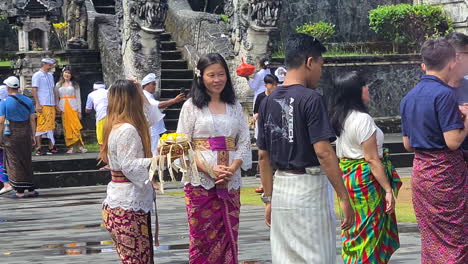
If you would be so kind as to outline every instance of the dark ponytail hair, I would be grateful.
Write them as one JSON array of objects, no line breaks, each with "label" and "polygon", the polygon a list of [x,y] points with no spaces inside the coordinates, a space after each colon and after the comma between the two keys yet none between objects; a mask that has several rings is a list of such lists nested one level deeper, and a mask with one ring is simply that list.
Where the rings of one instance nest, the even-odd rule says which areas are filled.
[{"label": "dark ponytail hair", "polygon": [[355,110],[361,112],[368,113],[368,110],[362,99],[362,90],[366,83],[366,82],[362,75],[356,71],[352,71],[336,78],[334,85],[333,95],[331,99],[331,105],[330,118],[332,126],[338,136],[340,136],[343,130],[344,123],[347,116],[350,111]]},{"label": "dark ponytail hair", "polygon": [[259,64],[262,69],[268,69],[269,67],[269,63],[270,65],[269,59],[266,57],[264,57],[259,60]]},{"label": "dark ponytail hair", "polygon": [[232,83],[228,67],[226,62],[224,58],[218,53],[211,53],[205,55],[201,57],[197,64],[195,77],[192,83],[192,87],[190,92],[190,96],[194,105],[201,109],[202,108],[208,105],[212,97],[208,94],[207,89],[203,81],[203,76],[205,69],[209,66],[214,64],[218,64],[222,65],[225,70],[227,79],[226,85],[221,93],[220,98],[223,102],[230,104],[234,104],[236,100],[235,94]]},{"label": "dark ponytail hair", "polygon": [[264,79],[264,83],[267,84],[278,84],[279,82],[279,80],[277,76],[273,74],[267,74]]}]

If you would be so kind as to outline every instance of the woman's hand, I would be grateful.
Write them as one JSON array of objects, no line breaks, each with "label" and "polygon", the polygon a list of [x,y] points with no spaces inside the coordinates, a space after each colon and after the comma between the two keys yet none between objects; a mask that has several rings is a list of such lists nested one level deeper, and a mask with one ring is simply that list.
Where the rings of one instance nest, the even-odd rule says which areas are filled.
[{"label": "woman's hand", "polygon": [[56,110],[56,114],[60,114],[61,112],[61,110],[57,105]]},{"label": "woman's hand", "polygon": [[82,113],[79,112],[78,114],[79,120],[82,120]]},{"label": "woman's hand", "polygon": [[226,166],[222,165],[217,165],[213,166],[213,171],[216,177],[215,184],[224,184],[231,180],[232,175],[233,177],[233,172],[231,172],[230,168]]},{"label": "woman's hand", "polygon": [[395,197],[393,191],[389,191],[391,192],[386,192],[385,197],[386,207],[385,212],[388,214],[390,214],[394,212],[395,206]]}]

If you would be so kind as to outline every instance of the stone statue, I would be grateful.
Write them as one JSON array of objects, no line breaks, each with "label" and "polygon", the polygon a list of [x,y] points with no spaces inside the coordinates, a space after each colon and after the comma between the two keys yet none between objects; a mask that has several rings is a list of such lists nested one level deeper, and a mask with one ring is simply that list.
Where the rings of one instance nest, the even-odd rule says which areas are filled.
[{"label": "stone statue", "polygon": [[68,48],[75,49],[83,49],[88,47],[86,40],[88,16],[86,7],[85,0],[69,0],[66,9],[66,20],[68,24],[68,39],[67,44]]},{"label": "stone statue", "polygon": [[257,26],[262,27],[277,27],[277,22],[279,18],[279,13],[281,9],[282,5],[282,0],[250,0],[250,4],[251,10],[250,12],[251,20],[255,22]]},{"label": "stone statue", "polygon": [[152,72],[156,73],[157,77],[160,77],[160,56],[159,47],[160,43],[159,38],[160,34],[164,31],[164,24],[168,8],[167,0],[121,0],[121,13],[116,15],[122,20],[118,22],[122,33],[122,46],[123,70],[126,77],[133,77],[140,79],[148,73]]}]

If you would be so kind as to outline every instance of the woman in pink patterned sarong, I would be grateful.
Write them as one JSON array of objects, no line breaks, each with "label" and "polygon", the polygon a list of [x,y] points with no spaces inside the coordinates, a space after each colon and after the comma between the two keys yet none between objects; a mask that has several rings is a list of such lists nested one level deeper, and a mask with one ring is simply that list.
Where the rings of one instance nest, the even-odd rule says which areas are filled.
[{"label": "woman in pink patterned sarong", "polygon": [[179,119],[177,133],[186,134],[192,141],[196,150],[200,151],[201,157],[197,160],[198,174],[194,175],[189,175],[190,179],[185,182],[186,201],[190,235],[189,264],[238,264],[238,246],[237,241],[239,228],[241,169],[247,169],[251,167],[250,137],[247,120],[241,106],[236,100],[227,65],[222,56],[218,54],[208,54],[200,59],[197,65],[196,73],[191,92],[191,98],[184,103]]}]

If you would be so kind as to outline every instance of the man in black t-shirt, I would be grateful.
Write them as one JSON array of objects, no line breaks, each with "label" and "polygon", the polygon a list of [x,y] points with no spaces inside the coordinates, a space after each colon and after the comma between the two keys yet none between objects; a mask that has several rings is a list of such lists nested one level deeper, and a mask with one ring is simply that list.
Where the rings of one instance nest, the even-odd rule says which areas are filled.
[{"label": "man in black t-shirt", "polygon": [[[283,86],[277,89],[262,101],[259,111],[259,130],[257,142],[261,175],[264,192],[262,199],[266,204],[265,215],[266,223],[271,226],[272,263],[335,263],[336,241],[334,235],[334,225],[329,201],[328,179],[337,192],[344,215],[341,228],[347,230],[354,224],[354,213],[349,201],[348,193],[344,186],[336,155],[330,143],[336,137],[330,125],[322,96],[314,90],[320,78],[323,62],[322,53],[326,51],[325,47],[313,37],[303,34],[293,34],[287,42],[285,62],[288,70]],[[272,169],[276,169],[274,187],[273,185]]]}]

